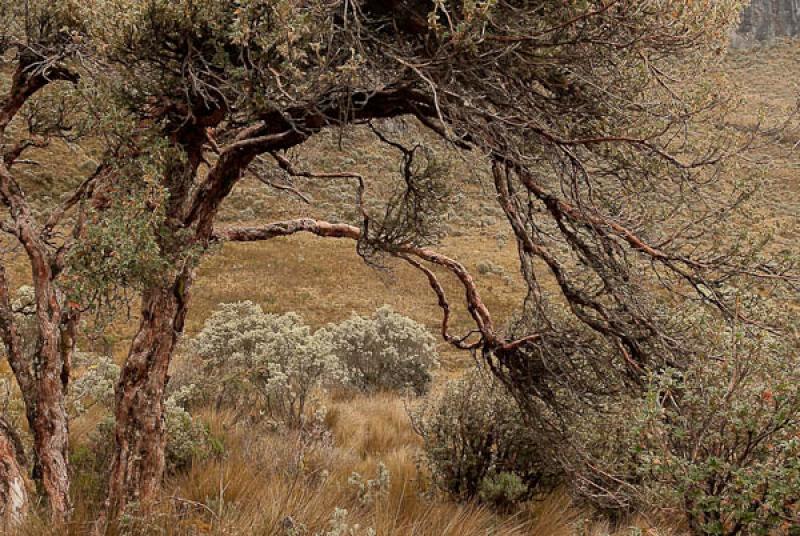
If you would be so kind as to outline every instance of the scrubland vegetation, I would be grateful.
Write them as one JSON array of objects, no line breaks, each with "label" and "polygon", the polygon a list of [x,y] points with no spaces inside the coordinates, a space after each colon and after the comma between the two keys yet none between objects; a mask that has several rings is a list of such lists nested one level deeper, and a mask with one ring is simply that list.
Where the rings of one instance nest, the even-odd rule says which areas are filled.
[{"label": "scrubland vegetation", "polygon": [[800,328],[797,318],[800,281],[797,85],[800,45],[790,40],[743,51],[726,49],[742,6],[738,1],[489,1],[96,0],[0,1],[0,329],[5,355],[0,365],[0,532],[23,535],[58,534],[340,536],[793,535],[800,525]]}]

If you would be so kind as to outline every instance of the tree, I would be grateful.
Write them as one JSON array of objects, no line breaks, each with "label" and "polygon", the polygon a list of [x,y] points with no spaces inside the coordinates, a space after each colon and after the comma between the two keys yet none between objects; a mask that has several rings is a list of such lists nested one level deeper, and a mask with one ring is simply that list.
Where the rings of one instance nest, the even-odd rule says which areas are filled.
[{"label": "tree", "polygon": [[[28,0],[24,2],[0,2],[0,44],[6,81],[0,99],[0,199],[8,217],[0,227],[8,240],[2,244],[9,249],[0,266],[0,332],[9,362],[24,400],[29,427],[33,436],[33,477],[48,502],[53,522],[63,521],[70,511],[68,457],[68,417],[65,400],[81,318],[93,310],[101,320],[120,298],[118,291],[149,277],[152,259],[142,238],[150,238],[152,207],[148,205],[151,192],[137,183],[115,186],[114,182],[135,171],[138,177],[147,169],[150,156],[141,157],[120,133],[113,110],[105,107],[104,88],[99,82],[82,6],[75,2],[39,2]],[[21,248],[31,270],[31,296],[11,298],[12,283],[5,267]],[[67,151],[84,156],[73,168],[55,156]]]},{"label": "tree", "polygon": [[[48,3],[4,2],[0,4],[0,18],[3,28],[0,38],[0,52],[10,61],[12,69],[11,80],[0,99],[0,201],[7,210],[8,217],[1,229],[21,246],[30,264],[34,292],[35,340],[29,352],[11,305],[9,284],[4,264],[0,266],[0,330],[9,362],[21,390],[34,443],[33,476],[48,499],[53,521],[62,521],[70,508],[67,465],[68,425],[64,403],[76,330],[78,312],[67,300],[57,280],[65,268],[65,261],[71,239],[60,237],[57,229],[66,213],[88,196],[97,175],[93,174],[77,187],[73,195],[46,217],[42,216],[28,198],[15,172],[17,167],[28,164],[22,157],[28,149],[45,146],[66,128],[57,108],[53,120],[41,118],[31,103],[50,86],[60,82],[76,84],[80,77],[69,61],[80,48],[79,22],[70,2],[51,7]],[[79,217],[73,235],[81,234]],[[27,121],[27,128],[21,128],[20,121]]]},{"label": "tree", "polygon": [[[444,314],[442,335],[457,347],[482,351],[496,373],[528,400],[554,399],[556,389],[588,371],[602,379],[596,384],[604,391],[639,385],[645,368],[657,363],[679,364],[686,348],[668,320],[683,298],[656,304],[657,285],[713,305],[726,315],[739,317],[724,289],[746,275],[777,283],[787,279],[787,269],[722,240],[704,241],[703,237],[722,232],[724,217],[749,192],[725,191],[714,182],[740,144],[723,130],[726,94],[714,84],[692,85],[710,58],[720,54],[739,5],[737,1],[712,2],[593,0],[582,2],[429,2],[425,0],[365,0],[361,2],[218,1],[114,1],[93,7],[93,39],[100,42],[119,105],[130,118],[142,153],[157,147],[162,156],[154,179],[166,196],[155,241],[167,268],[143,289],[141,319],[117,388],[116,442],[107,509],[111,519],[134,503],[147,507],[157,496],[164,465],[163,405],[168,366],[189,306],[194,267],[214,237],[235,240],[261,240],[302,231],[357,240],[359,252],[372,263],[394,256],[420,269],[437,295]],[[514,333],[504,333],[494,323],[469,273],[457,262],[432,251],[429,225],[437,207],[437,178],[421,161],[423,152],[392,141],[380,131],[380,119],[410,115],[457,148],[483,152],[494,173],[496,195],[514,233],[529,294]],[[219,206],[260,156],[269,154],[286,173],[313,179],[349,178],[356,183],[361,221],[355,226],[300,219],[245,229],[212,230]],[[378,138],[401,151],[406,190],[390,200],[383,214],[370,214],[364,206],[364,178],[350,172],[296,170],[281,152],[302,145],[320,131],[373,122]],[[445,269],[460,280],[476,328],[474,337],[451,336],[448,327],[449,304],[431,264]],[[556,299],[540,291],[542,277],[551,278],[561,293]],[[721,128],[716,137],[705,137],[694,126],[698,120]],[[555,321],[551,308],[565,302],[572,315]]]}]

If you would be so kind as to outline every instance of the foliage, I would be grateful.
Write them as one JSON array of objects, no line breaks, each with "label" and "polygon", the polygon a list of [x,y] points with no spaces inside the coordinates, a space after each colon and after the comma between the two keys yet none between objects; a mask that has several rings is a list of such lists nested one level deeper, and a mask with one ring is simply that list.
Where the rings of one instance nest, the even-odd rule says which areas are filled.
[{"label": "foliage", "polygon": [[[423,326],[384,307],[378,310],[371,319],[355,316],[338,324],[332,324],[313,333],[297,314],[276,315],[268,314],[250,301],[221,305],[206,322],[203,329],[189,344],[190,353],[197,358],[202,377],[189,375],[181,380],[184,384],[193,383],[199,387],[198,396],[246,412],[260,412],[289,425],[300,425],[305,419],[306,409],[318,389],[332,385],[353,385],[364,391],[409,389],[420,395],[427,390],[432,378],[430,371],[438,362],[433,338]],[[187,373],[178,370],[179,378]]]},{"label": "foliage", "polygon": [[242,412],[251,411],[262,412],[289,425],[300,425],[304,421],[306,408],[313,399],[316,389],[335,382],[341,383],[346,376],[335,355],[331,353],[325,337],[311,331],[296,314],[274,315],[264,313],[260,307],[249,301],[221,305],[206,322],[203,329],[191,342],[191,350],[200,358],[204,379],[198,385],[203,387],[209,397],[216,399],[217,403],[231,405]]},{"label": "foliage", "polygon": [[435,340],[424,326],[391,310],[387,305],[378,309],[370,319],[355,315],[343,322],[326,327],[323,332],[332,352],[347,370],[352,384],[362,391],[393,390],[402,391],[408,389],[418,395],[424,394],[429,388],[432,379],[431,370],[438,366],[438,356],[435,349]]},{"label": "foliage", "polygon": [[[114,444],[114,419],[108,412],[113,411],[115,387],[119,379],[120,368],[111,357],[77,351],[74,362],[76,374],[67,397],[67,404],[72,418],[82,415],[95,405],[106,413],[90,436],[92,467],[107,469]],[[212,441],[206,426],[191,415],[186,409],[187,401],[192,399],[193,386],[186,386],[170,394],[165,401],[165,421],[167,442],[165,454],[168,470],[175,472],[186,468],[196,459],[201,459],[210,454],[212,450]]]},{"label": "foliage", "polygon": [[[218,449],[205,424],[190,414],[173,395],[165,401],[166,446],[165,450],[166,470],[171,473],[183,471],[190,467],[193,462],[203,459],[215,453]],[[114,433],[115,429],[115,421],[113,416],[107,415],[97,425],[90,435],[90,450],[91,466],[96,470],[107,471],[109,467],[115,445]]]},{"label": "foliage", "polygon": [[500,473],[488,475],[481,481],[479,492],[479,497],[481,501],[499,507],[509,507],[528,495],[529,491],[528,487],[517,474],[508,472],[500,472]]},{"label": "foliage", "polygon": [[391,477],[390,473],[382,462],[378,464],[376,479],[366,479],[360,474],[356,472],[352,473],[348,481],[350,485],[356,488],[358,495],[358,500],[361,505],[369,505],[388,493]]},{"label": "foliage", "polygon": [[167,434],[167,442],[165,452],[168,471],[178,471],[189,467],[193,460],[203,458],[210,454],[212,445],[210,436],[207,427],[192,416],[178,401],[175,396],[170,396],[165,402],[165,419]]},{"label": "foliage", "polygon": [[493,503],[513,502],[528,497],[541,485],[550,484],[556,473],[542,456],[543,448],[542,442],[532,428],[526,425],[524,414],[507,389],[484,370],[474,370],[457,379],[447,382],[439,393],[433,394],[411,413],[413,425],[424,441],[425,459],[435,482],[440,488],[458,498],[481,498]]},{"label": "foliage", "polygon": [[67,403],[72,417],[82,415],[96,403],[106,410],[112,410],[114,399],[114,389],[120,374],[120,368],[111,357],[76,351],[73,360],[73,370],[82,372],[77,374],[73,371],[74,377],[67,395]]},{"label": "foliage", "polygon": [[94,310],[98,321],[113,316],[117,306],[128,301],[130,291],[140,290],[149,283],[163,279],[168,272],[168,266],[160,251],[157,240],[164,216],[166,194],[157,184],[156,177],[163,173],[164,162],[181,157],[156,144],[148,147],[146,156],[122,157],[105,172],[114,176],[113,183],[98,185],[93,206],[88,210],[81,238],[68,252],[63,283],[70,299]]},{"label": "foliage", "polygon": [[363,528],[358,524],[353,524],[348,521],[348,510],[341,508],[336,508],[331,516],[330,525],[330,530],[314,535],[317,536],[376,536],[375,530],[371,528]]},{"label": "foliage", "polygon": [[683,510],[696,533],[714,535],[769,534],[795,526],[800,522],[800,398],[800,377],[795,360],[798,341],[735,327],[720,333],[728,341],[721,353],[702,356],[686,370],[666,370],[652,376],[646,400],[632,430],[642,443],[632,445],[640,462],[639,471],[650,503]]},{"label": "foliage", "polygon": [[[39,336],[38,327],[35,320],[36,310],[36,300],[34,288],[28,285],[23,285],[14,292],[10,305],[17,327],[17,331],[22,340],[22,350],[26,357],[33,357]],[[4,354],[6,349],[4,344],[1,348]]]},{"label": "foliage", "polygon": [[[696,326],[707,339],[684,367],[655,370],[649,375],[648,386],[641,398],[619,398],[605,414],[596,412],[574,427],[572,438],[581,445],[589,463],[575,472],[575,489],[585,497],[617,500],[617,504],[636,509],[653,508],[683,515],[694,533],[704,535],[773,534],[797,525],[800,502],[800,440],[800,374],[795,361],[798,344],[796,328],[780,335],[743,325],[724,326],[705,317]],[[762,318],[768,319],[770,314],[762,310]]]}]

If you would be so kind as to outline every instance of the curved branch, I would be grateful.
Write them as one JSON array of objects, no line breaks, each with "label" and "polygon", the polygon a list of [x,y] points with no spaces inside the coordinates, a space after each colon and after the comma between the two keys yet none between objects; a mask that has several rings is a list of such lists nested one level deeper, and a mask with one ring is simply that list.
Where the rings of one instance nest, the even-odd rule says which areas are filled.
[{"label": "curved branch", "polygon": [[[538,333],[513,341],[507,341],[497,334],[489,311],[481,298],[476,284],[471,275],[462,264],[444,255],[426,248],[405,245],[399,246],[388,253],[409,263],[422,271],[427,277],[430,285],[439,299],[439,306],[443,309],[442,335],[446,341],[461,349],[472,349],[482,347],[488,350],[513,350],[527,343],[542,339]],[[213,238],[217,240],[239,242],[263,241],[282,236],[287,236],[301,232],[305,232],[322,237],[335,238],[345,238],[356,241],[361,240],[363,230],[348,224],[339,224],[306,218],[299,219],[275,222],[261,226],[228,228],[213,233]],[[481,341],[470,344],[449,334],[448,328],[450,309],[443,288],[433,272],[420,263],[417,259],[445,268],[458,279],[464,289],[467,308],[481,335]]]}]

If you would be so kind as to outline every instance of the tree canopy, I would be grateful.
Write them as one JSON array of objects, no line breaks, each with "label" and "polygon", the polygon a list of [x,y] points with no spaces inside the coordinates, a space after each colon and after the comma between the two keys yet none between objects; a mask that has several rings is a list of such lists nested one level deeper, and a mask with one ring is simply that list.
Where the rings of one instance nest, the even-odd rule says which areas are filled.
[{"label": "tree canopy", "polygon": [[[726,118],[736,99],[713,66],[723,52],[741,3],[733,0],[430,1],[426,0],[295,1],[291,0],[70,0],[57,2],[0,2],[0,52],[13,71],[0,103],[0,128],[4,163],[0,168],[0,196],[10,219],[2,230],[21,243],[30,257],[40,315],[41,355],[51,344],[51,356],[36,358],[50,367],[51,381],[69,372],[69,354],[56,351],[57,333],[74,334],[79,314],[116,302],[120,288],[138,293],[142,320],[122,369],[116,395],[116,445],[106,509],[113,518],[133,503],[153,501],[164,470],[164,396],[168,367],[188,309],[195,267],[214,240],[255,241],[302,232],[354,240],[367,262],[397,257],[424,273],[443,310],[442,336],[454,346],[479,352],[536,418],[549,418],[554,408],[574,409],[574,400],[642,387],[648,372],[659,367],[682,367],[697,348],[692,330],[696,303],[711,305],[723,319],[755,325],[750,311],[764,293],[793,292],[795,258],[774,256],[756,230],[734,237],[728,224],[752,193],[755,180],[741,185],[720,179],[743,162],[737,157],[749,144],[749,135],[729,127]],[[505,330],[482,301],[477,284],[461,263],[435,251],[438,216],[447,202],[447,181],[434,152],[420,146],[406,147],[385,134],[385,119],[409,116],[456,150],[480,155],[493,177],[494,193],[514,235],[528,292],[516,321]],[[286,173],[313,179],[347,179],[354,184],[359,219],[350,225],[307,218],[215,230],[219,207],[254,164],[267,157]],[[400,150],[403,187],[376,212],[368,208],[363,176],[340,170],[297,170],[285,155],[323,131],[368,124],[379,141]],[[17,165],[26,149],[59,137],[91,146],[98,162],[47,219],[32,214]],[[458,279],[476,329],[463,336],[449,332],[449,300],[439,279],[443,270]],[[15,330],[6,285],[0,297],[0,331],[14,365]],[[65,378],[52,401],[26,400],[33,408],[60,404],[65,436],[64,394]],[[25,365],[14,368],[23,391],[37,392]],[[543,281],[554,281],[558,295],[543,291]],[[74,228],[59,235],[68,213]],[[66,496],[66,484],[47,494]],[[67,499],[53,507],[64,515]]]}]

